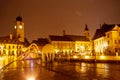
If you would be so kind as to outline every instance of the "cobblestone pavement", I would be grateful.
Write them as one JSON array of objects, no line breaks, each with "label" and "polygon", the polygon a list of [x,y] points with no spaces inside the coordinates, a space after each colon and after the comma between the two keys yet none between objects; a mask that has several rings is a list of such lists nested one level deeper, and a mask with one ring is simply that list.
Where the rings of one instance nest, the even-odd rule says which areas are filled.
[{"label": "cobblestone pavement", "polygon": [[[14,62],[3,70],[1,70],[0,75],[0,80],[119,80],[120,78],[119,76],[120,72],[120,64],[118,63],[92,63],[76,62],[60,62],[46,63],[42,63],[38,60],[27,60],[25,61],[18,61]],[[34,79],[29,79],[29,78],[33,78]]]}]

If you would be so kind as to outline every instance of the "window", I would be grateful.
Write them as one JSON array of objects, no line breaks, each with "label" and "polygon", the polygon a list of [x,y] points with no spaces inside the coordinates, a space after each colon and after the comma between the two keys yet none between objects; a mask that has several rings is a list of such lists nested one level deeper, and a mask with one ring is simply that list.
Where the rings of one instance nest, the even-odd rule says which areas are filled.
[{"label": "window", "polygon": [[120,40],[118,40],[118,43],[120,43]]},{"label": "window", "polygon": [[108,45],[110,43],[109,39],[108,41]]},{"label": "window", "polygon": [[12,51],[12,55],[14,55],[14,51]]},{"label": "window", "polygon": [[119,51],[118,50],[118,48],[115,48],[115,52]]},{"label": "window", "polygon": [[6,45],[4,45],[4,48],[6,48]]},{"label": "window", "polygon": [[9,48],[10,50],[10,45]]},{"label": "window", "polygon": [[21,46],[19,46],[19,49],[21,49]]}]

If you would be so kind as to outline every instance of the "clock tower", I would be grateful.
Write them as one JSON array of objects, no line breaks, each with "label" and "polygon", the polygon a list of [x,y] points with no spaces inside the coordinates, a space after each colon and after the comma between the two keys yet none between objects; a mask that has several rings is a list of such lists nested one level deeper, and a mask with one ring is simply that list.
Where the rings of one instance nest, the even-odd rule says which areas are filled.
[{"label": "clock tower", "polygon": [[22,21],[22,17],[20,16],[19,15],[16,19],[16,23],[14,27],[14,36],[19,39],[20,42],[24,42],[24,22]]}]

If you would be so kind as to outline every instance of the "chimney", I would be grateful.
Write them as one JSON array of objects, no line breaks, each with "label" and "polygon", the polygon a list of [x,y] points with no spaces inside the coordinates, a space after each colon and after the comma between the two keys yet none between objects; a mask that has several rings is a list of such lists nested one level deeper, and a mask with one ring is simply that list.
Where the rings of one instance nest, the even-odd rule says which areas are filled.
[{"label": "chimney", "polygon": [[65,30],[63,30],[63,36],[65,36]]},{"label": "chimney", "polygon": [[10,39],[12,39],[12,34],[10,34]]}]

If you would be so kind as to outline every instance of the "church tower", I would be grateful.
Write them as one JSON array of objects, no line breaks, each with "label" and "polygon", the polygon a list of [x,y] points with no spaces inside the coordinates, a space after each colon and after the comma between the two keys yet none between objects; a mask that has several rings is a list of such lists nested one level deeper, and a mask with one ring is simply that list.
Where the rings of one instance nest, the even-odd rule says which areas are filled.
[{"label": "church tower", "polygon": [[24,22],[22,21],[22,17],[20,16],[19,15],[16,19],[16,23],[14,27],[14,34],[13,35],[17,38],[18,38],[20,42],[24,42]]},{"label": "church tower", "polygon": [[84,36],[85,36],[89,39],[90,39],[90,35],[89,30],[86,24],[85,26],[84,32]]}]

